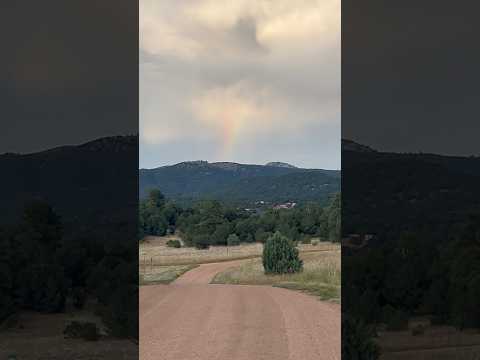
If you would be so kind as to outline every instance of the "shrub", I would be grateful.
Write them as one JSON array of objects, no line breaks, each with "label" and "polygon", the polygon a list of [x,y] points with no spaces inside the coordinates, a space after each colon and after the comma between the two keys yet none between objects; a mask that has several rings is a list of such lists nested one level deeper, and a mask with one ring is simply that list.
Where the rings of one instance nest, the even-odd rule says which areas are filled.
[{"label": "shrub", "polygon": [[316,246],[319,245],[319,240],[311,240],[311,244],[312,246]]},{"label": "shrub", "polygon": [[395,312],[397,310],[394,308],[389,304],[388,304],[382,308],[381,311],[381,318],[384,323],[387,324]]},{"label": "shrub", "polygon": [[169,247],[177,248],[181,248],[181,244],[179,240],[168,240],[166,244]]},{"label": "shrub", "polygon": [[73,321],[65,327],[63,334],[67,338],[81,338],[90,341],[94,341],[98,340],[99,336],[99,332],[96,324],[92,322],[87,322]]},{"label": "shrub", "polygon": [[207,235],[202,234],[198,235],[194,235],[192,241],[196,249],[207,249],[209,248],[211,244],[210,241],[210,237]]},{"label": "shrub", "polygon": [[423,335],[425,332],[425,326],[421,325],[416,325],[416,326],[412,328],[411,332],[413,336]]},{"label": "shrub", "polygon": [[195,243],[195,248],[199,250],[204,250],[209,249],[210,245],[210,244],[199,243]]},{"label": "shrub", "polygon": [[441,325],[445,325],[448,321],[447,317],[444,315],[433,315],[435,316],[431,316],[431,324],[434,325],[438,326]]},{"label": "shrub", "polygon": [[87,293],[84,287],[74,287],[72,290],[72,298],[73,304],[77,309],[83,308],[85,303],[87,299]]},{"label": "shrub", "polygon": [[256,242],[265,243],[269,236],[273,235],[272,234],[261,229],[258,229],[255,233],[255,240]]},{"label": "shrub", "polygon": [[240,241],[239,237],[235,234],[232,234],[228,236],[227,241],[227,245],[230,246],[236,246],[240,245]]},{"label": "shrub", "polygon": [[304,244],[311,244],[312,241],[310,237],[306,236],[305,236],[301,239],[301,243]]},{"label": "shrub", "polygon": [[406,330],[408,327],[408,318],[407,314],[402,311],[398,310],[393,312],[387,322],[387,330],[394,331]]},{"label": "shrub", "polygon": [[354,359],[361,360],[375,360],[380,358],[380,348],[373,338],[376,336],[375,329],[362,321],[342,313],[342,324],[341,328],[342,334],[342,359],[350,360]]},{"label": "shrub", "polygon": [[277,232],[267,240],[263,249],[263,266],[266,274],[273,273],[281,274],[286,273],[293,273],[303,271],[303,261],[299,258],[298,251],[291,240],[282,235],[278,232]]}]

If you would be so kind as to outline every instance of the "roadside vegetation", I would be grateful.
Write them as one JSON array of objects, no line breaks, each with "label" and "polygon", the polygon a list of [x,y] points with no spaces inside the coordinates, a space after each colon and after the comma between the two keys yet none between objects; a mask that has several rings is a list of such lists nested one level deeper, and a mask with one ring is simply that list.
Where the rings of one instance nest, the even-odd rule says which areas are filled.
[{"label": "roadside vegetation", "polygon": [[182,275],[186,272],[198,266],[191,263],[191,265],[181,265],[159,266],[154,266],[150,267],[146,266],[142,268],[139,277],[140,285],[148,285],[165,284],[169,284],[177,278]]},{"label": "roadside vegetation", "polygon": [[269,237],[263,247],[262,262],[265,274],[290,274],[303,271],[303,262],[299,257],[299,252],[291,240],[284,236],[279,231],[270,237]]},{"label": "roadside vegetation", "polygon": [[340,302],[340,286],[341,274],[340,245],[335,245],[334,249],[329,251],[309,252],[304,253],[300,251],[300,257],[303,262],[303,271],[295,273],[275,274],[265,274],[261,258],[247,260],[244,264],[229,269],[221,273],[217,274],[212,283],[248,285],[269,285],[303,291],[316,296],[322,300],[327,300],[336,302]]},{"label": "roadside vegetation", "polygon": [[[261,258],[263,250],[263,244],[259,243],[244,243],[239,245],[229,246],[213,246],[204,250],[200,250],[193,247],[185,247],[177,248],[169,247],[166,243],[172,239],[179,238],[175,235],[170,235],[165,237],[158,237],[148,236],[139,244],[139,260],[140,270],[144,267],[159,266],[182,265],[210,263],[246,259]],[[318,242],[318,245],[308,244],[297,244],[300,253],[317,252],[323,252],[338,249],[339,244],[328,242]],[[314,242],[319,240],[311,240]]]},{"label": "roadside vegetation", "polygon": [[324,207],[317,204],[305,204],[289,209],[269,209],[258,213],[228,206],[216,201],[201,201],[188,208],[183,208],[166,199],[160,191],[152,190],[146,199],[140,203],[139,235],[141,239],[139,246],[140,285],[169,283],[196,265],[200,264],[245,259],[244,263],[217,275],[213,282],[217,283],[238,284],[270,285],[308,292],[323,300],[340,302],[340,194],[335,195],[328,206]]}]

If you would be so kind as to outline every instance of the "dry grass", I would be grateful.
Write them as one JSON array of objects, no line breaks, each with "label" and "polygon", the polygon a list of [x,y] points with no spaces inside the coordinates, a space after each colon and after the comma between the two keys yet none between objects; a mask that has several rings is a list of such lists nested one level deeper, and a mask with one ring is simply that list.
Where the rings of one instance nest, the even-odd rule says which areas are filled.
[{"label": "dry grass", "polygon": [[470,347],[457,347],[438,349],[419,350],[405,351],[393,353],[385,353],[380,356],[380,360],[480,360],[480,346],[472,346]]},{"label": "dry grass", "polygon": [[33,312],[26,311],[19,313],[14,326],[0,331],[0,359],[8,359],[11,355],[23,360],[52,360],[71,359],[86,360],[97,359],[107,360],[128,359],[138,357],[138,345],[129,340],[117,339],[106,336],[102,336],[99,341],[87,341],[80,339],[65,339],[63,332],[66,324],[73,320],[101,322],[96,316],[86,311],[70,311],[65,313],[51,314],[44,314]]},{"label": "dry grass", "polygon": [[426,328],[424,335],[412,336],[411,331],[380,331],[378,341],[381,347],[383,354],[381,360],[395,360],[418,359],[426,360],[449,359],[468,359],[475,360],[480,359],[480,333],[478,330],[474,331],[459,331],[450,326],[433,326]]},{"label": "dry grass", "polygon": [[142,266],[140,269],[139,279],[141,285],[168,284],[186,272],[196,267],[198,265],[181,265],[159,266]]},{"label": "dry grass", "polygon": [[[166,246],[167,241],[173,239],[180,239],[176,236],[168,236],[166,237],[148,237],[140,243],[139,254],[139,261],[141,266],[187,265],[217,262],[260,257],[263,249],[263,245],[258,243],[250,244],[243,244],[239,246],[217,246],[204,250],[199,250],[191,247],[171,248]],[[337,249],[338,245],[326,242],[322,242],[317,245],[304,244],[298,245],[301,252],[323,251]]]},{"label": "dry grass", "polygon": [[304,252],[300,254],[304,262],[304,269],[302,273],[279,275],[265,275],[261,260],[260,258],[250,260],[239,266],[227,270],[217,275],[212,282],[217,283],[253,285],[270,285],[308,292],[321,298],[319,299],[340,302],[340,290],[341,270],[340,247],[335,244],[336,249],[331,251],[311,252]]}]

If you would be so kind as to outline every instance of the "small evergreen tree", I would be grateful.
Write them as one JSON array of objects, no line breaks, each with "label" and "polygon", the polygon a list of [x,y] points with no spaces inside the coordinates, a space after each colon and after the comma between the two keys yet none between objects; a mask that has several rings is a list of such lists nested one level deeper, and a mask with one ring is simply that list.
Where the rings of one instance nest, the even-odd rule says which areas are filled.
[{"label": "small evergreen tree", "polygon": [[198,234],[193,236],[192,241],[196,249],[207,249],[210,247],[211,243],[210,236],[206,234]]},{"label": "small evergreen tree", "polygon": [[166,243],[167,247],[177,248],[181,248],[181,242],[178,240],[168,240]]},{"label": "small evergreen tree", "polygon": [[267,239],[263,251],[263,266],[266,274],[277,273],[275,274],[291,273],[303,271],[303,262],[299,257],[298,249],[294,245],[292,241],[279,233],[277,231],[274,235]]},{"label": "small evergreen tree", "polygon": [[230,234],[227,239],[227,242],[228,246],[235,246],[240,245],[240,241],[239,237],[235,234]]},{"label": "small evergreen tree", "polygon": [[380,351],[379,347],[374,340],[375,334],[374,328],[366,324],[362,321],[351,317],[346,314],[342,314],[342,359],[349,360],[374,360],[378,359],[380,355]]}]

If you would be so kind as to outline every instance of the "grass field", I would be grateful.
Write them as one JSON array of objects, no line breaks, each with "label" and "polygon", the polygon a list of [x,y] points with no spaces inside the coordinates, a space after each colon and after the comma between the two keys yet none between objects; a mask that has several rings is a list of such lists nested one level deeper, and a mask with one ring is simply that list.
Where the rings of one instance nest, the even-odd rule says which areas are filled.
[{"label": "grass field", "polygon": [[470,330],[460,331],[451,326],[428,326],[423,334],[415,336],[412,335],[411,331],[379,331],[379,338],[377,339],[382,350],[381,360],[404,360],[411,359],[434,360],[460,359],[464,360],[476,360],[480,359],[480,330]]},{"label": "grass field", "polygon": [[[140,268],[145,267],[175,265],[186,265],[208,263],[260,257],[263,249],[263,245],[258,243],[248,244],[243,244],[239,246],[213,246],[205,250],[198,250],[192,247],[172,248],[166,246],[167,241],[173,239],[180,239],[176,236],[156,237],[150,236],[140,243],[139,254],[139,258]],[[308,244],[300,244],[299,247],[300,252],[308,252],[334,250],[339,249],[338,245],[327,242],[322,242],[315,246]]]},{"label": "grass field", "polygon": [[159,284],[168,284],[187,271],[200,264],[244,259],[248,261],[240,268],[232,269],[232,273],[228,275],[224,273],[218,276],[215,281],[236,284],[260,284],[271,285],[309,292],[324,299],[339,301],[340,295],[340,245],[327,242],[322,242],[316,245],[306,244],[300,244],[298,247],[305,264],[304,272],[299,274],[280,276],[264,276],[261,261],[263,245],[258,243],[230,247],[222,246],[214,247],[204,250],[199,250],[191,247],[171,248],[166,246],[167,240],[180,240],[176,235],[162,237],[149,236],[140,243],[139,255],[140,273],[140,285]]},{"label": "grass field", "polygon": [[269,285],[303,291],[307,292],[318,297],[322,300],[327,300],[336,302],[340,302],[340,281],[341,277],[340,256],[340,246],[334,245],[335,249],[330,251],[314,252],[305,252],[301,253],[301,257],[304,262],[304,269],[302,273],[279,275],[265,275],[260,257],[250,260],[239,266],[227,270],[219,274],[214,278],[213,283],[255,285]]},{"label": "grass field", "polygon": [[[15,315],[14,321],[10,321],[9,327],[0,329],[0,359],[9,359],[14,356],[19,360],[58,360],[69,359],[88,360],[92,359],[99,360],[106,360],[129,359],[138,357],[138,345],[127,339],[118,339],[105,335],[106,329],[98,316],[94,314],[87,304],[87,309],[82,310],[70,309],[63,313],[47,314],[29,311],[23,311]],[[86,321],[96,323],[102,335],[98,341],[86,341],[82,339],[73,339],[65,338],[63,332],[67,324],[73,321]]]},{"label": "grass field", "polygon": [[159,266],[146,266],[142,267],[139,277],[140,281],[140,285],[168,284],[186,272],[196,267],[197,265],[192,264],[190,265],[181,265]]}]

